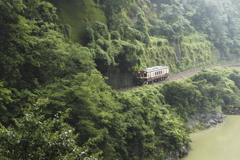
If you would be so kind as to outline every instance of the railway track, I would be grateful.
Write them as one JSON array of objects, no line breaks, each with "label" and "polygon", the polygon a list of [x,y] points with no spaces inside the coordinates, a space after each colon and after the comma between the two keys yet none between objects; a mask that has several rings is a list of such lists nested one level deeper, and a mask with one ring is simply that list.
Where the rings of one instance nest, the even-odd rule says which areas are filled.
[{"label": "railway track", "polygon": [[[199,72],[204,68],[207,69],[211,69],[211,68],[219,66],[220,67],[236,66],[240,66],[240,62],[234,62],[236,63],[231,63],[219,64],[213,65],[202,67],[200,67],[188,70],[175,74],[171,75],[166,79],[165,80],[153,83],[154,84],[160,84],[167,81],[171,81],[180,80],[185,78],[189,78],[188,77],[193,75]],[[130,87],[129,87],[118,89],[115,90],[119,92],[124,92],[129,91],[135,88],[142,87],[140,86],[132,86]],[[152,85],[151,83],[150,85]]]}]

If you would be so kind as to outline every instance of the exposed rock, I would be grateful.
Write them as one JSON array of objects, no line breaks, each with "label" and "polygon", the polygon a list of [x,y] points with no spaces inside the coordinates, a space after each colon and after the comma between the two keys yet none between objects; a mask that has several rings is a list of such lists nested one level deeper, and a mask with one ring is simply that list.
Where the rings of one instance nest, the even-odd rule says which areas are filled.
[{"label": "exposed rock", "polygon": [[191,149],[191,146],[188,144],[186,144],[183,146],[178,150],[174,150],[170,152],[166,159],[167,160],[178,160],[183,157],[186,156]]},{"label": "exposed rock", "polygon": [[189,122],[187,123],[191,131],[193,131],[205,129],[210,127],[214,125],[218,125],[216,124],[225,122],[225,118],[226,116],[221,112],[219,113],[197,113],[187,121]]}]

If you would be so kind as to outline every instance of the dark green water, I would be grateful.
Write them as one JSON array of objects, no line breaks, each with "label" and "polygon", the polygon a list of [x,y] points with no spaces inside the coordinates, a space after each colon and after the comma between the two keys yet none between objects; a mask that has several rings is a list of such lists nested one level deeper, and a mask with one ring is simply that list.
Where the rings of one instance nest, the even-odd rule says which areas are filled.
[{"label": "dark green water", "polygon": [[220,124],[216,127],[212,128],[196,133],[191,134],[190,136],[193,141],[191,144],[192,148],[192,149],[186,157],[181,159],[182,160],[240,160],[240,116],[227,116],[227,122]]}]

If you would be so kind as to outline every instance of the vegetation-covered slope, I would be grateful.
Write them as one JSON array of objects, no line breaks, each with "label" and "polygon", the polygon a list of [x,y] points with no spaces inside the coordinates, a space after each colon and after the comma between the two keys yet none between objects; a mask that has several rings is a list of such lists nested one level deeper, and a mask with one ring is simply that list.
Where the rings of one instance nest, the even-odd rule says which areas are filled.
[{"label": "vegetation-covered slope", "polygon": [[[121,1],[123,8],[120,8],[121,13],[110,12],[108,9],[106,15],[110,22],[106,24],[109,33],[115,34],[119,35],[117,40],[115,40],[120,48],[116,48],[115,55],[112,55],[103,45],[98,43],[98,41],[103,42],[104,37],[96,37],[95,40],[90,39],[90,43],[98,46],[105,51],[107,55],[110,55],[111,59],[115,60],[116,64],[112,63],[113,67],[124,72],[133,72],[146,67],[157,65],[170,65],[172,72],[177,72],[181,69],[188,67],[192,67],[190,62],[185,63],[186,59],[194,62],[193,64],[200,65],[203,61],[199,60],[196,64],[195,58],[188,56],[190,50],[194,50],[196,46],[192,45],[192,42],[201,43],[205,43],[205,47],[201,47],[203,52],[201,53],[207,57],[213,57],[203,60],[207,63],[213,63],[214,61],[214,56],[210,56],[212,47],[211,43],[208,43],[203,36],[196,32],[193,27],[190,26],[190,22],[184,17],[185,10],[181,4],[174,5],[167,7],[165,4],[164,12],[159,13],[155,4],[153,4],[149,1],[139,1],[133,2]],[[193,41],[188,44],[189,50],[183,50],[183,53],[181,47],[184,36],[189,36]],[[96,57],[96,62],[98,62],[101,57],[107,57],[105,56]],[[110,41],[114,41],[110,38],[117,36],[108,36]],[[93,32],[100,32],[95,27]],[[178,12],[173,9],[179,6]],[[111,43],[108,43],[109,48],[111,52]],[[102,5],[109,5],[106,1]],[[97,51],[97,54],[102,54],[102,52]],[[179,52],[175,51],[179,49]],[[184,63],[181,63],[183,59]],[[103,72],[103,69],[99,70]],[[100,65],[101,63],[96,64]]]},{"label": "vegetation-covered slope", "polygon": [[[51,3],[40,0],[24,0],[20,1],[10,0],[0,0],[0,138],[0,157],[6,159],[82,159],[86,158],[111,159],[166,159],[173,151],[178,152],[180,157],[187,153],[182,146],[189,146],[188,128],[184,125],[188,118],[197,112],[216,113],[221,106],[225,111],[232,112],[234,107],[238,107],[239,83],[239,69],[218,69],[211,71],[204,70],[189,80],[182,82],[172,82],[159,86],[146,86],[126,93],[116,92],[107,85],[101,73],[124,72],[133,72],[143,67],[168,63],[173,71],[185,69],[198,63],[213,63],[215,58],[212,54],[213,43],[205,39],[208,35],[200,34],[191,27],[189,21],[185,19],[182,25],[176,26],[184,16],[176,14],[178,19],[169,21],[167,13],[172,11],[175,6],[182,7],[181,3],[164,5],[161,21],[156,10],[157,6],[146,0],[132,1],[119,0],[91,1],[84,4],[101,6],[98,11],[105,11],[106,21],[91,23],[85,30],[85,44],[78,44],[69,39],[71,30],[68,25],[60,23],[57,10]],[[170,27],[174,28],[173,33],[162,30]],[[188,29],[183,32],[182,27]]]},{"label": "vegetation-covered slope", "polygon": [[57,13],[60,19],[59,23],[63,24],[67,24],[70,25],[71,29],[71,40],[83,44],[87,43],[86,42],[84,35],[86,27],[90,26],[91,25],[96,21],[106,24],[106,17],[100,5],[95,3],[93,0],[68,0],[70,1],[62,0],[47,0],[50,2],[56,7],[57,7]]},{"label": "vegetation-covered slope", "polygon": [[[132,74],[140,69],[157,65],[169,65],[173,73],[186,69],[213,63],[220,59],[236,59],[239,53],[239,36],[240,30],[238,5],[229,0],[219,2],[214,0],[210,1],[204,1],[196,0],[192,1],[176,0],[172,1],[158,0],[130,0],[112,1],[108,0],[104,1],[98,0],[93,1],[75,0],[67,1],[69,2],[49,0],[58,7],[58,13],[63,24],[68,23],[72,28],[71,35],[73,40],[89,48],[99,71],[103,74],[109,76],[108,84],[111,84],[114,88],[121,87],[121,81],[117,82],[111,83],[116,75],[126,73]],[[216,58],[215,54],[219,50],[221,55]],[[133,80],[128,76],[130,82]],[[133,85],[131,83],[126,85]]]}]

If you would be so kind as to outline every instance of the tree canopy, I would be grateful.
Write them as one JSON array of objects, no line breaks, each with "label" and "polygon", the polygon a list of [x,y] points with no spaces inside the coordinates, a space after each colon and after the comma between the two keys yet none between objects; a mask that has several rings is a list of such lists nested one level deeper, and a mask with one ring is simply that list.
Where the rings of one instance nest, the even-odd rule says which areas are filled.
[{"label": "tree canopy", "polygon": [[[62,13],[66,10],[54,6],[45,0],[0,0],[0,144],[0,157],[7,159],[100,159],[108,160],[117,159],[131,160],[146,159],[166,159],[173,152],[178,152],[178,159],[187,153],[181,148],[189,145],[189,130],[185,122],[196,113],[218,113],[221,108],[227,113],[231,113],[239,104],[239,69],[223,69],[203,70],[189,79],[178,82],[169,82],[162,85],[144,86],[128,92],[117,92],[106,84],[107,75],[113,76],[128,73],[133,77],[133,73],[143,68],[156,65],[168,65],[173,73],[190,68],[213,63],[217,60],[212,51],[218,50],[226,55],[232,54],[239,55],[239,3],[229,0],[225,1],[173,0],[169,1],[163,0],[121,0],[117,1],[107,0],[91,0],[91,7],[98,8],[107,20],[106,22],[91,21],[89,17],[85,17],[86,23],[90,21],[84,31],[84,43],[80,44],[71,40],[71,30],[77,29],[66,24],[57,16]],[[85,6],[86,1],[73,4]],[[88,10],[83,10],[87,15],[92,13]],[[124,81],[123,76],[118,81]],[[77,24],[80,28],[83,24]]]}]

